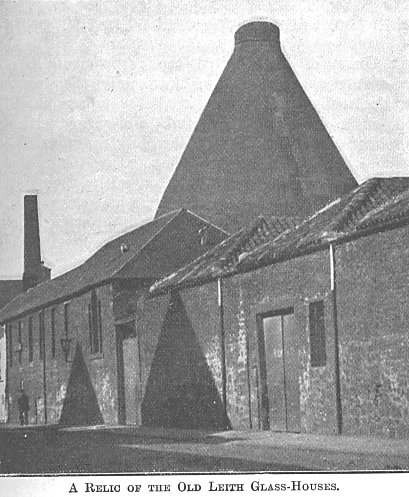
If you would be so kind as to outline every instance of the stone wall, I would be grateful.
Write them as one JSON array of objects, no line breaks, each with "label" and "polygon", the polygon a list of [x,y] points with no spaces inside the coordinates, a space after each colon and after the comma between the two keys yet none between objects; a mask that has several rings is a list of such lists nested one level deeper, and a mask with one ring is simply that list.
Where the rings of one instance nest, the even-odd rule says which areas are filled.
[{"label": "stone wall", "polygon": [[342,397],[343,411],[343,433],[348,434],[378,435],[390,437],[403,437],[409,435],[409,291],[409,230],[404,227],[357,240],[336,248],[338,291],[338,315],[340,332]]},{"label": "stone wall", "polygon": [[[113,321],[111,287],[107,285],[96,289],[97,296],[101,303],[102,319],[102,354],[90,354],[88,314],[88,305],[92,299],[90,292],[69,300],[69,320],[68,337],[71,338],[70,352],[67,363],[61,346],[61,338],[65,337],[64,314],[64,303],[55,304],[56,353],[55,358],[52,357],[51,342],[51,307],[44,308],[46,374],[47,420],[49,424],[58,423],[67,397],[67,388],[71,388],[70,398],[74,401],[84,395],[87,399],[94,398],[94,405],[83,406],[83,402],[77,402],[77,407],[70,413],[76,412],[76,418],[71,420],[73,424],[78,424],[78,420],[90,425],[95,421],[113,424],[117,422],[117,385],[114,325]],[[18,409],[17,402],[22,383],[30,401],[29,423],[34,424],[44,424],[44,386],[43,363],[39,356],[39,314],[36,312],[11,323],[13,336],[13,364],[9,371],[10,423],[18,423]],[[28,322],[31,315],[33,326],[33,360],[29,363]],[[18,343],[18,325],[20,321],[22,329],[22,350],[21,365],[16,347]],[[80,411],[88,408],[99,415]],[[70,424],[70,418],[66,419],[66,423]]]},{"label": "stone wall", "polygon": [[[290,341],[295,359],[293,373],[299,389],[299,431],[307,433],[337,433],[336,368],[333,302],[330,285],[330,250],[325,250],[223,280],[224,345],[222,341],[217,282],[151,299],[146,298],[146,285],[136,281],[125,287],[104,286],[95,290],[102,305],[103,351],[101,355],[91,355],[89,350],[88,307],[91,297],[89,292],[69,301],[69,335],[72,339],[69,363],[65,362],[60,342],[64,335],[64,303],[56,304],[56,358],[51,357],[50,307],[45,309],[47,412],[49,424],[59,422],[63,413],[65,422],[86,423],[97,422],[118,423],[117,375],[115,324],[128,319],[135,320],[140,366],[138,393],[137,418],[147,425],[218,429],[263,429],[263,406],[261,400],[261,375],[259,322],[261,316],[288,308],[292,308],[296,325]],[[409,276],[408,272],[409,232],[405,227],[348,242],[335,248],[337,305],[343,433],[353,435],[375,435],[399,437],[409,436]],[[21,319],[23,346],[19,365],[18,336],[18,321],[13,322],[13,366],[9,369],[10,422],[18,423],[17,400],[22,382],[31,402],[30,423],[44,423],[43,363],[39,358],[39,327],[38,312],[32,315],[34,356],[31,364],[28,359],[28,315]],[[323,300],[326,342],[326,365],[311,367],[310,351],[309,303]],[[86,399],[87,406],[81,413],[81,399]]]},{"label": "stone wall", "polygon": [[[142,420],[144,424],[170,427],[223,429],[227,427],[227,423],[221,397],[220,349],[217,334],[217,296],[212,289],[208,294],[205,286],[194,290],[192,296],[188,291],[157,299],[147,300],[144,305],[143,316],[140,320],[141,342],[141,351],[144,374],[144,393],[142,405]],[[201,297],[199,306],[196,297],[198,293]],[[154,341],[156,348],[152,347]]]},{"label": "stone wall", "polygon": [[[342,433],[354,435],[377,435],[402,438],[409,435],[409,339],[408,334],[409,312],[409,276],[408,272],[409,244],[409,232],[405,227],[350,241],[335,248],[341,397]],[[336,389],[336,348],[334,330],[333,302],[330,285],[330,264],[329,249],[318,252],[223,280],[227,412],[230,426],[237,429],[262,429],[260,390],[260,356],[258,347],[257,316],[289,307],[293,308],[296,324],[295,344],[298,354],[297,380],[299,385],[300,431],[308,433],[338,433]],[[180,296],[191,327],[210,371],[220,399],[222,399],[222,364],[219,310],[217,302],[217,282],[181,291]],[[309,303],[322,299],[324,303],[327,360],[325,366],[311,367],[310,355]],[[150,316],[146,314],[145,321],[148,333]]]},{"label": "stone wall", "polygon": [[[330,274],[329,253],[326,251],[223,280],[223,299],[225,343],[226,408],[228,419],[227,426],[236,429],[261,429],[260,398],[260,362],[257,331],[257,314],[280,310],[284,307],[293,307],[297,325],[297,335],[294,339],[298,349],[299,367],[296,373],[300,391],[301,432],[336,433],[335,370],[335,351],[332,316],[332,303],[330,289]],[[195,377],[200,368],[193,369],[178,368],[177,362],[181,363],[180,354],[190,356],[196,354],[198,364],[207,364],[202,373],[202,379],[209,373],[217,396],[209,396],[208,401],[215,403],[223,410],[222,355],[220,316],[217,281],[209,284],[179,292],[178,297],[174,304],[183,308],[184,318],[174,326],[165,319],[165,311],[161,310],[161,323],[157,319],[158,313],[146,306],[143,313],[142,336],[153,333],[155,337],[166,329],[173,334],[168,343],[168,356],[159,355],[161,359],[156,367],[156,376],[159,369],[164,377],[174,379],[167,387],[168,392],[176,391],[179,383],[197,383],[197,390],[211,391]],[[310,367],[308,304],[317,299],[325,300],[325,312],[327,362],[325,366],[317,368]],[[220,418],[213,427],[221,427]],[[148,301],[154,302],[165,297]],[[158,403],[154,412],[158,413]]]},{"label": "stone wall", "polygon": [[[296,367],[293,373],[299,386],[300,431],[305,432],[332,433],[336,431],[335,378],[334,374],[335,354],[332,315],[332,302],[330,296],[330,280],[329,253],[320,252],[240,275],[225,281],[226,294],[236,296],[227,304],[226,313],[230,336],[234,338],[236,353],[232,355],[230,362],[231,377],[235,378],[236,408],[237,425],[255,429],[262,429],[261,394],[261,370],[258,331],[258,316],[288,308],[293,308],[296,325],[296,336],[290,337],[296,352]],[[311,367],[310,358],[309,327],[309,303],[318,300],[324,300],[327,362],[324,367]],[[232,373],[236,368],[237,374]]]}]

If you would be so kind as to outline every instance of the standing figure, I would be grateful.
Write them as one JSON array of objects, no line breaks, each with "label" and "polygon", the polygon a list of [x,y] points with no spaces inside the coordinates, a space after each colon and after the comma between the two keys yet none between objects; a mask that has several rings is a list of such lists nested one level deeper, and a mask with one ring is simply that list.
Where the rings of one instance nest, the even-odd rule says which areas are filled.
[{"label": "standing figure", "polygon": [[21,393],[21,394],[18,400],[19,416],[21,425],[28,425],[28,412],[30,408],[29,405],[29,399],[27,395],[25,393],[23,389],[22,388]]}]

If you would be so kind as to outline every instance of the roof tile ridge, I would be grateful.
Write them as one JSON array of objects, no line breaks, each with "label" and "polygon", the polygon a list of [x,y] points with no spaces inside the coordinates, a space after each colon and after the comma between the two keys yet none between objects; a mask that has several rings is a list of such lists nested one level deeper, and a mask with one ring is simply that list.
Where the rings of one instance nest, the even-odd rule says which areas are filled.
[{"label": "roof tile ridge", "polygon": [[[405,217],[409,214],[409,201],[406,208],[403,208],[401,212],[396,213],[393,212],[388,214],[388,210],[393,208],[403,201],[409,200],[409,190],[405,190],[399,194],[395,197],[393,197],[381,205],[368,212],[360,221],[357,226],[357,229],[363,230],[372,225],[374,226],[378,226],[388,222],[394,219],[399,220]],[[383,212],[381,211],[386,211],[384,216],[377,216]]]},{"label": "roof tile ridge", "polygon": [[[266,258],[269,248],[272,249],[281,243],[288,243],[288,237],[294,233],[299,231],[300,226],[304,224],[308,220],[316,216],[314,215],[302,222],[300,225],[289,227],[274,237],[266,240],[261,244],[248,253],[247,256],[250,256],[252,260],[257,260],[257,266],[262,260]],[[241,261],[240,259],[236,264],[237,267],[245,267],[248,261],[248,257],[244,257]]]},{"label": "roof tile ridge", "polygon": [[372,196],[375,191],[379,189],[381,182],[380,178],[375,177],[368,180],[359,186],[346,196],[352,196],[346,204],[330,223],[328,227],[328,231],[340,233],[348,229],[347,225],[353,218],[354,214],[358,212],[359,208],[366,204],[369,197]]},{"label": "roof tile ridge", "polygon": [[[255,268],[267,265],[272,261],[276,259],[276,254],[275,252],[278,248],[282,252],[286,251],[291,246],[298,243],[297,237],[303,234],[305,228],[309,231],[312,223],[322,214],[330,210],[340,203],[344,197],[352,196],[352,192],[343,197],[339,197],[321,208],[313,214],[305,218],[299,218],[300,222],[294,226],[291,226],[273,238],[268,240],[264,243],[257,247],[249,254],[252,261],[255,262]],[[248,256],[237,264],[237,268],[241,267],[245,268],[248,263]],[[364,185],[359,185],[353,192],[360,188]],[[272,250],[274,254],[270,254]]]},{"label": "roof tile ridge", "polygon": [[256,239],[261,237],[259,231],[261,229],[266,237],[269,235],[269,228],[267,223],[264,217],[260,215],[254,220],[249,225],[238,232],[242,231],[233,244],[227,251],[223,259],[227,261],[227,265],[230,265],[231,261],[238,259],[240,250],[241,251],[244,249],[246,245],[252,241],[258,246],[262,243],[262,239],[258,244]]}]

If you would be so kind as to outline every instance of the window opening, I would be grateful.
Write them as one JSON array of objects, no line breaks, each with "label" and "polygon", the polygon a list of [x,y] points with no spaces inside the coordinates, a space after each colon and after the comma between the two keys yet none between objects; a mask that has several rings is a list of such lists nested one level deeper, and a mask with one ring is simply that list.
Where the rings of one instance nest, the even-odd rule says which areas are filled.
[{"label": "window opening", "polygon": [[55,308],[52,308],[51,311],[51,355],[53,359],[55,358],[56,354],[56,339],[55,320]]},{"label": "window opening", "polygon": [[95,291],[93,291],[91,295],[91,301],[88,307],[89,333],[90,346],[90,350],[91,354],[98,354],[102,353],[102,314],[101,303],[98,299]]},{"label": "window opening", "polygon": [[13,365],[12,340],[12,325],[10,324],[7,331],[7,358],[10,369]]},{"label": "window opening", "polygon": [[325,331],[324,308],[324,301],[318,301],[310,303],[309,308],[310,343],[311,367],[321,367],[326,365],[327,358],[326,357],[326,344]]},{"label": "window opening", "polygon": [[44,360],[45,337],[44,320],[44,311],[39,312],[39,358],[40,360]]},{"label": "window opening", "polygon": [[23,364],[22,363],[22,354],[23,350],[22,337],[22,325],[21,321],[19,321],[18,326],[18,340],[19,344],[18,347],[18,353],[19,365]]},{"label": "window opening", "polygon": [[28,338],[29,358],[29,362],[32,362],[33,360],[33,334],[32,317],[29,317],[28,322]]}]

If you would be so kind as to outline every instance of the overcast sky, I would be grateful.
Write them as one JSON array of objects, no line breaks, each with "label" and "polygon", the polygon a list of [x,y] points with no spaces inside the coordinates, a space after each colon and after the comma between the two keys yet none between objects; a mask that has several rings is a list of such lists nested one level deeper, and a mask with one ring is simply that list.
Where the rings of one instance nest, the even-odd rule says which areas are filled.
[{"label": "overcast sky", "polygon": [[235,29],[245,21],[262,18],[275,22],[280,26],[283,51],[359,183],[372,176],[409,175],[408,156],[408,24],[405,0],[273,0],[241,0],[105,1],[96,2],[22,1],[0,3],[0,231],[0,276],[20,278],[23,270],[22,198],[25,192],[39,192],[42,255],[55,276],[81,262],[106,241],[125,230],[151,218],[197,121],[233,49]]}]

